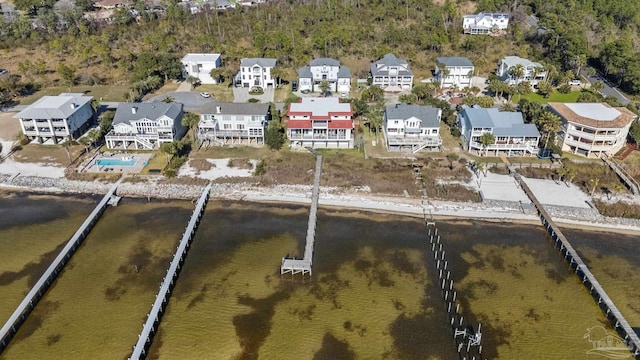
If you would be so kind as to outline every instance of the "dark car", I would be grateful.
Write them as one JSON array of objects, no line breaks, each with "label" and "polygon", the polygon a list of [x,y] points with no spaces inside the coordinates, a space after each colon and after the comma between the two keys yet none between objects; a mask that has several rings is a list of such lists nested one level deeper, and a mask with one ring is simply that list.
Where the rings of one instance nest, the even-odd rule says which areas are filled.
[{"label": "dark car", "polygon": [[293,80],[291,84],[292,84],[292,91],[295,92],[298,90],[298,85],[297,81]]},{"label": "dark car", "polygon": [[0,69],[0,75],[3,75],[8,73],[8,70],[4,69]]}]

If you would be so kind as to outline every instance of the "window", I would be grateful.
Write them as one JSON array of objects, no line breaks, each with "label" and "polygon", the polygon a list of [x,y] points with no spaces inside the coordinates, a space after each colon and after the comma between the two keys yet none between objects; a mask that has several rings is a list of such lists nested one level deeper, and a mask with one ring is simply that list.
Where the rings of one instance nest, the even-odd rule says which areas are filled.
[{"label": "window", "polygon": [[226,130],[230,130],[231,128],[231,124],[223,124],[223,129]]}]

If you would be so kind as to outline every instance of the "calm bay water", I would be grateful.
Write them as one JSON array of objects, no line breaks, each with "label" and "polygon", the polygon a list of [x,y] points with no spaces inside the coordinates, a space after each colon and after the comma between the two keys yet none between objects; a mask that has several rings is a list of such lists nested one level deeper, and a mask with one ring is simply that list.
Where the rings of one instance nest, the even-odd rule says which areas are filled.
[{"label": "calm bay water", "polygon": [[[320,209],[313,278],[304,282],[278,274],[282,256],[302,254],[308,214],[307,207],[266,205],[211,201],[201,224],[151,350],[151,359],[373,359],[457,359],[435,275],[434,265],[425,243],[424,223],[419,219],[402,216]],[[110,207],[55,285],[32,314],[1,359],[48,359],[125,358],[133,345],[193,206],[190,202],[150,202],[124,199],[116,209]],[[484,355],[488,358],[537,358],[554,359],[587,358],[591,344],[583,339],[586,328],[608,323],[594,302],[546,238],[541,226],[504,224],[475,221],[439,221],[438,225],[466,315],[483,324]],[[40,259],[31,246],[20,247],[5,239],[10,235],[56,221],[71,229],[64,242],[93,208],[92,199],[56,198],[52,200],[30,197],[8,198],[2,205],[17,209],[36,200],[40,213],[53,215],[51,220],[0,227],[0,239],[14,246],[24,259],[20,264],[4,267],[6,254],[0,252],[0,280],[20,270],[32,277],[28,264],[31,258]],[[624,247],[605,255],[609,264],[627,263],[624,271],[638,270],[640,259],[627,256]],[[85,206],[68,205],[79,212],[63,217],[56,210],[60,205],[78,202]],[[596,244],[609,238],[601,233],[588,233]],[[10,313],[16,305],[0,303],[0,313]],[[620,287],[612,280],[599,279],[607,286]],[[599,250],[596,246],[588,257],[598,258]],[[0,283],[0,295],[4,294],[12,281],[9,285]]]}]

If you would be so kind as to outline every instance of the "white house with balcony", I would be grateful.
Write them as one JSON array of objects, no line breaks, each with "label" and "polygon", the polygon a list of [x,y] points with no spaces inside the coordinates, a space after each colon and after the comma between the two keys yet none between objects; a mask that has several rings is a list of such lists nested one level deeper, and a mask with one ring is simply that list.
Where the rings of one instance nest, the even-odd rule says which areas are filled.
[{"label": "white house with balcony", "polygon": [[445,88],[455,85],[459,88],[470,87],[472,84],[475,68],[473,64],[468,58],[462,57],[440,57],[436,59],[435,76],[438,82]]},{"label": "white house with balcony", "polygon": [[353,112],[351,103],[341,103],[340,98],[334,97],[319,98],[315,97],[304,97],[297,103],[291,103],[288,109],[286,122],[287,128],[287,135],[291,142],[291,146],[319,148],[353,148]]},{"label": "white house with balcony", "polygon": [[216,145],[259,145],[264,144],[265,136],[265,128],[270,118],[270,110],[268,104],[255,103],[230,103],[215,102],[208,103],[202,107],[198,129],[198,136],[201,140],[213,142]]},{"label": "white house with balcony", "polygon": [[210,76],[211,70],[221,67],[221,54],[203,53],[189,53],[184,56],[181,61],[183,68],[183,77],[186,78],[190,76],[198,78],[202,84],[216,84],[217,80]]},{"label": "white house with balcony", "polygon": [[505,13],[479,13],[463,16],[463,30],[465,34],[483,34],[500,35],[505,33],[509,23],[509,14]]},{"label": "white house with balcony", "polygon": [[109,149],[120,149],[151,150],[158,149],[163,143],[181,139],[187,131],[186,127],[181,124],[183,112],[183,105],[175,103],[119,103],[113,119],[113,128],[105,137],[106,144]]},{"label": "white house with balcony", "polygon": [[383,129],[388,150],[406,150],[416,153],[424,149],[437,152],[442,144],[442,139],[440,135],[440,124],[442,113],[442,109],[430,106],[402,104],[390,104],[385,108]]},{"label": "white house with balcony", "polygon": [[310,64],[299,69],[299,80],[298,82],[300,91],[308,90],[312,92],[320,91],[319,85],[324,82],[327,82],[329,86],[329,91],[335,92],[346,93],[350,91],[351,78],[350,69],[344,66],[341,66],[339,61],[331,58],[319,58],[311,61]]},{"label": "white house with balcony", "polygon": [[385,55],[377,61],[372,63],[371,66],[370,71],[372,79],[372,85],[378,85],[386,91],[394,91],[409,90],[412,88],[413,80],[413,74],[407,61],[398,58],[394,55],[389,53]]},{"label": "white house with balcony", "polygon": [[44,96],[17,114],[12,117],[20,120],[21,129],[26,138],[30,140],[37,140],[40,144],[51,140],[55,145],[62,141],[78,139],[90,127],[94,114],[91,104],[92,97],[79,93],[62,93],[57,96]]},{"label": "white house with balcony", "polygon": [[[485,155],[492,151],[496,156],[501,153],[511,156],[537,155],[539,141],[541,136],[534,124],[524,124],[521,112],[500,112],[497,108],[464,107],[458,114],[457,123],[460,130],[464,148],[470,152],[476,152],[480,155]],[[493,144],[483,145],[480,139],[484,133],[492,133],[495,140]]]},{"label": "white house with balcony", "polygon": [[548,110],[558,115],[562,120],[562,124],[556,139],[562,150],[588,157],[599,156],[603,153],[614,155],[625,146],[631,124],[637,119],[636,115],[625,107],[612,107],[606,103],[547,103]]},{"label": "white house with balcony", "polygon": [[270,71],[276,66],[277,60],[272,58],[242,58],[240,64],[240,70],[236,77],[235,85],[241,87],[250,88],[256,86],[264,88],[276,86],[276,79],[273,78]]},{"label": "white house with balcony", "polygon": [[[516,56],[507,56],[500,61],[495,74],[503,81],[510,85],[516,85],[524,81],[528,81],[532,86],[536,86],[541,81],[545,80],[547,76],[547,72],[541,63],[535,62]],[[523,68],[523,73],[521,77],[516,77],[513,73],[513,69],[519,65]]]}]

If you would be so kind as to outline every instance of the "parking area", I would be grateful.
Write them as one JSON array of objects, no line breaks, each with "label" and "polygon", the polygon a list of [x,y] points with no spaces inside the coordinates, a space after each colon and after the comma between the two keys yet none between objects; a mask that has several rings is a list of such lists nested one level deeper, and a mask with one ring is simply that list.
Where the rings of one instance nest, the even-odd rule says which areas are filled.
[{"label": "parking area", "polygon": [[274,101],[275,90],[273,87],[263,88],[264,93],[261,95],[253,95],[249,94],[249,88],[237,87],[233,87],[234,101],[236,103],[244,103],[248,102],[252,98],[260,100],[261,103],[269,103]]},{"label": "parking area", "polygon": [[161,102],[167,97],[171,98],[174,102],[184,104],[184,111],[195,112],[199,112],[205,104],[213,102],[214,100],[212,97],[208,98],[201,96],[199,92],[171,92],[155,96],[145,101],[145,102],[149,103],[154,102]]}]

